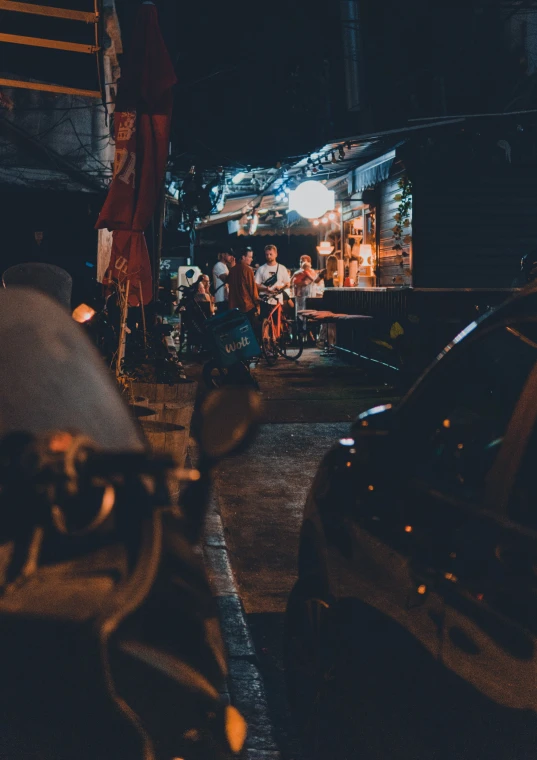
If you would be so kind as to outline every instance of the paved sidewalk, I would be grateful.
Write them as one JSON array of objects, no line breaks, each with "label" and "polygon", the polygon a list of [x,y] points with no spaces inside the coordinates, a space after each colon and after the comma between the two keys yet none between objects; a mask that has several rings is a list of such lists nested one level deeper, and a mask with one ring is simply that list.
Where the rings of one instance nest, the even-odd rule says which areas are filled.
[{"label": "paved sidewalk", "polygon": [[[228,653],[229,678],[226,691],[222,696],[239,709],[248,723],[247,760],[279,760],[280,754],[277,750],[269,714],[263,681],[259,671],[256,652],[245,617],[243,606],[237,590],[228,555],[222,522],[213,498],[208,514],[203,549],[207,571],[219,611],[222,630]],[[173,455],[179,466],[184,467],[197,460],[196,443],[190,436],[190,429],[198,392],[198,382],[187,384],[170,385],[134,383],[131,396],[131,407],[151,447],[155,451]]]},{"label": "paved sidewalk", "polygon": [[248,723],[247,756],[249,760],[279,760],[280,756],[276,743],[263,681],[255,648],[246,619],[242,602],[237,590],[229,558],[222,521],[214,498],[207,519],[204,546],[204,555],[209,578],[219,610],[223,636],[228,650],[229,681],[228,685],[231,701],[240,711]]}]

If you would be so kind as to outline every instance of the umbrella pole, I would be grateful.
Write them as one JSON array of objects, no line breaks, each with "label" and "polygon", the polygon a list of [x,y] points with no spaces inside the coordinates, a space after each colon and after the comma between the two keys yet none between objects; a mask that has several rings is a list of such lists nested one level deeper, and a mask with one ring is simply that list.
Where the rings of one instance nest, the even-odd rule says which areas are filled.
[{"label": "umbrella pole", "polygon": [[116,377],[119,378],[122,374],[122,363],[125,356],[126,338],[126,323],[128,311],[128,303],[130,284],[130,280],[127,280],[125,285],[124,300],[122,304],[121,315],[121,321],[116,371]]},{"label": "umbrella pole", "polygon": [[144,303],[143,300],[142,283],[140,280],[140,304],[142,317],[143,335],[144,344],[144,348],[147,348],[146,329],[146,323]]}]

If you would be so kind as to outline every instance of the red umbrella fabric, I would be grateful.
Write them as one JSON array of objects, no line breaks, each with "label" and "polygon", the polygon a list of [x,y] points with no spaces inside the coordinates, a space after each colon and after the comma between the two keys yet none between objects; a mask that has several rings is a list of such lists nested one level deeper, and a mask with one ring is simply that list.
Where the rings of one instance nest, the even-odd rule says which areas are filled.
[{"label": "red umbrella fabric", "polygon": [[110,263],[104,277],[104,284],[121,283],[130,280],[129,301],[130,305],[146,304],[152,299],[152,284],[151,269],[144,231],[151,221],[160,193],[168,156],[173,96],[172,89],[177,79],[158,24],[157,10],[154,3],[145,1],[139,9],[129,55],[123,69],[118,91],[115,115],[115,136],[116,144],[113,180],[95,228],[113,230],[113,243]]}]

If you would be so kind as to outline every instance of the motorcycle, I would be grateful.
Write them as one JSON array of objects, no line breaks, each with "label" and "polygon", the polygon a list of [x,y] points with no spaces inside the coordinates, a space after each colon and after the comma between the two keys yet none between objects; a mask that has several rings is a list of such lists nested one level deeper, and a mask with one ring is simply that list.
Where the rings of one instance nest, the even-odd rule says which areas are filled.
[{"label": "motorcycle", "polygon": [[[78,324],[61,308],[36,291],[14,289],[0,292],[0,497],[0,757],[51,760],[161,760],[173,758],[230,760],[242,756],[247,727],[241,715],[219,697],[228,670],[217,614],[198,548],[208,503],[214,463],[246,444],[259,413],[259,397],[253,390],[230,388],[208,395],[197,424],[200,456],[196,469],[180,469],[169,457],[152,455],[96,351]],[[179,501],[171,497],[181,487]]]}]

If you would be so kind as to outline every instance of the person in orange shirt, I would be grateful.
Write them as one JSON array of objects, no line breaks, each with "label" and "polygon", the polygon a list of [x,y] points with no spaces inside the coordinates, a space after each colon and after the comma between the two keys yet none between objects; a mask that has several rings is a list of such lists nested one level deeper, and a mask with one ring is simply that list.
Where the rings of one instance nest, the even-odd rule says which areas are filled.
[{"label": "person in orange shirt", "polygon": [[229,305],[230,309],[237,308],[247,315],[253,327],[257,328],[257,315],[259,304],[259,296],[254,274],[251,265],[253,257],[253,249],[247,248],[242,254],[236,266],[231,269],[228,276],[227,282],[229,289]]}]

